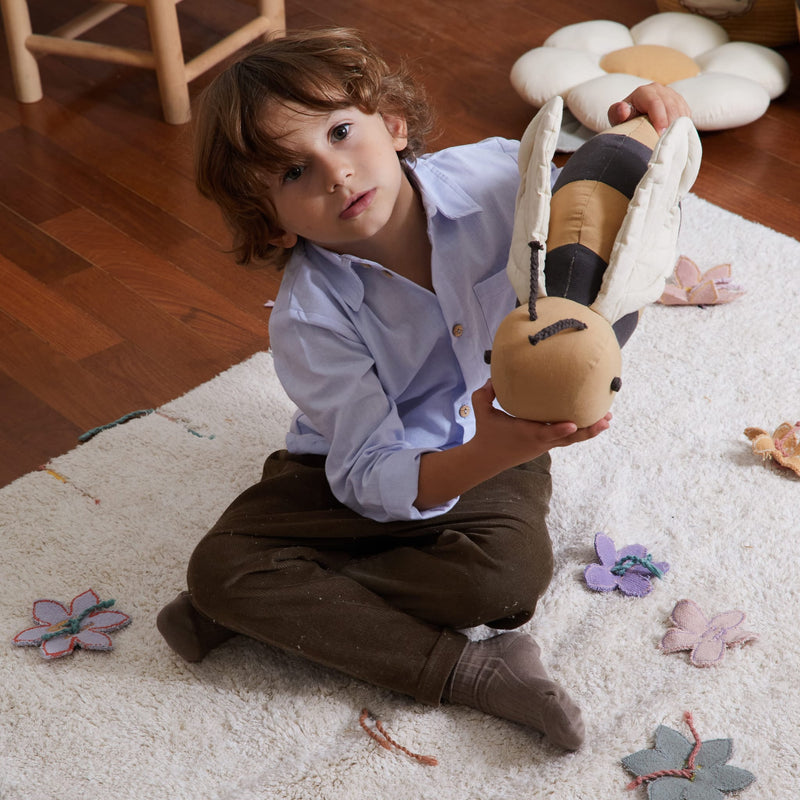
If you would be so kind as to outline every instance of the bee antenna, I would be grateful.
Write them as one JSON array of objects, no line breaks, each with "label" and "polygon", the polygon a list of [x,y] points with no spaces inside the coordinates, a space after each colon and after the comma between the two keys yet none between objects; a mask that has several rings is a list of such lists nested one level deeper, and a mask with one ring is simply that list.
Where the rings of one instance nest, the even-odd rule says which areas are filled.
[{"label": "bee antenna", "polygon": [[530,293],[528,303],[528,307],[529,317],[531,321],[537,320],[537,315],[535,306],[538,293],[539,265],[539,251],[544,249],[543,244],[535,240],[528,243],[531,250],[530,283]]}]

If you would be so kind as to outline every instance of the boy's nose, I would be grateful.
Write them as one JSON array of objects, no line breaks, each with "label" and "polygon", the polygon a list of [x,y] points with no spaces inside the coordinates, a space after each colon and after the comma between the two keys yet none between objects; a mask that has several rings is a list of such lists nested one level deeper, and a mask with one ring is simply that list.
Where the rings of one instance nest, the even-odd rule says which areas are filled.
[{"label": "boy's nose", "polygon": [[347,181],[352,175],[352,168],[348,160],[339,157],[332,158],[326,163],[325,176],[326,185],[329,192],[333,192],[338,188],[345,185]]}]

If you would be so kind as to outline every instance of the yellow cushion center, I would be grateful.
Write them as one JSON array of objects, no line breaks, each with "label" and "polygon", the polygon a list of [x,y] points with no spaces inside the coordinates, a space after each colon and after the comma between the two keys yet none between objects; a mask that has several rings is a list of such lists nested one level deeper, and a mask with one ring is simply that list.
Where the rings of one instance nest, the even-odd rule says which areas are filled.
[{"label": "yellow cushion center", "polygon": [[624,73],[634,75],[652,81],[665,84],[695,76],[700,73],[700,68],[692,58],[676,49],[660,45],[637,45],[610,52],[601,59],[600,67],[609,73]]}]

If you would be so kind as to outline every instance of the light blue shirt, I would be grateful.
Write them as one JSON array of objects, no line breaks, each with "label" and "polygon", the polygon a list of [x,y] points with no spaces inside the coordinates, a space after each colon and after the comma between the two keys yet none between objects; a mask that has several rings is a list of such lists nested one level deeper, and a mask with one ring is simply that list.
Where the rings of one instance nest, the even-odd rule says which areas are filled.
[{"label": "light blue shirt", "polygon": [[270,338],[277,375],[298,410],[285,441],[289,452],[327,454],[326,473],[335,497],[358,513],[379,521],[432,517],[449,509],[458,500],[421,512],[413,506],[418,490],[419,461],[422,453],[454,447],[470,439],[476,430],[470,395],[490,377],[484,358],[500,322],[515,306],[515,295],[505,274],[519,177],[517,163],[519,142],[496,138],[423,156],[407,168],[422,197],[432,249],[432,278],[435,294],[376,263],[334,253],[302,240],[289,259],[270,319]]}]

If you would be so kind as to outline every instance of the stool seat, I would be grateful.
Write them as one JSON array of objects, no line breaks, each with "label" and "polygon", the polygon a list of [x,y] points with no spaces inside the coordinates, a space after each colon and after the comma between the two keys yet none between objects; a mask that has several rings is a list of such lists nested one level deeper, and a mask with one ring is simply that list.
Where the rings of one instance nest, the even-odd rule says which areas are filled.
[{"label": "stool seat", "polygon": [[[20,102],[31,103],[42,99],[43,93],[36,55],[53,54],[85,58],[151,69],[156,72],[164,118],[170,124],[184,124],[191,116],[188,83],[244,46],[267,33],[281,34],[285,29],[285,15],[284,0],[255,0],[256,17],[187,62],[184,58],[177,7],[178,0],[94,0],[86,11],[49,34],[33,33],[27,0],[0,0],[10,58],[16,96]],[[150,51],[110,45],[77,37],[130,6],[139,6],[145,9],[151,45]]]}]

